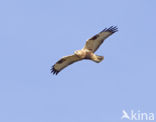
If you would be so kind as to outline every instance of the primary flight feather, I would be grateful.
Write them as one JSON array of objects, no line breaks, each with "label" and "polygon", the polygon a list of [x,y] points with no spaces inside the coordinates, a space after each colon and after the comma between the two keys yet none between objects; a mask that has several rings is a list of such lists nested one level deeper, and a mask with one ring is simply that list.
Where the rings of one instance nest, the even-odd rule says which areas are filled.
[{"label": "primary flight feather", "polygon": [[56,74],[56,75],[63,69],[69,65],[73,63],[84,59],[88,59],[93,61],[97,63],[101,62],[104,58],[104,56],[99,56],[94,54],[94,53],[99,47],[107,37],[108,37],[119,30],[117,29],[119,28],[112,26],[111,27],[107,29],[108,28],[106,28],[102,31],[91,38],[87,40],[85,46],[80,50],[75,51],[73,55],[67,56],[66,56],[62,58],[53,65],[51,69],[51,73]]}]

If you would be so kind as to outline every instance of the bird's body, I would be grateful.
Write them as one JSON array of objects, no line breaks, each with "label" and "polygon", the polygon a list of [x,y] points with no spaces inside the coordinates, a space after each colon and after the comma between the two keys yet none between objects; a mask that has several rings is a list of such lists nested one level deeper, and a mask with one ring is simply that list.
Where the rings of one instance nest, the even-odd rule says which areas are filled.
[{"label": "bird's body", "polygon": [[98,34],[97,34],[88,40],[86,42],[85,47],[80,50],[75,51],[74,54],[75,55],[66,56],[62,58],[54,65],[53,66],[51,70],[52,73],[57,75],[60,71],[69,65],[75,62],[80,61],[84,59],[92,60],[93,61],[97,63],[101,62],[104,58],[104,56],[99,56],[94,54],[95,50],[96,51],[106,38],[117,31],[117,28],[112,26],[111,27],[107,29],[108,28],[106,28]]},{"label": "bird's body", "polygon": [[74,52],[76,56],[77,56],[81,59],[87,59],[92,60],[98,63],[102,61],[104,58],[103,56],[98,56],[96,55],[91,51],[87,49],[84,49],[84,48],[80,50]]}]

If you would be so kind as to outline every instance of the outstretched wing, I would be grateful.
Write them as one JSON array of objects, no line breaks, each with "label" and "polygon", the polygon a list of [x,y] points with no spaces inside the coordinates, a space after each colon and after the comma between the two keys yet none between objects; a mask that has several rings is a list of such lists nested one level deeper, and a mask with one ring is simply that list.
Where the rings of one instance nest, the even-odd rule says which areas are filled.
[{"label": "outstretched wing", "polygon": [[85,45],[84,49],[87,49],[93,52],[95,52],[107,37],[108,37],[117,31],[118,31],[118,28],[115,26],[116,27],[112,26],[111,27],[107,29],[106,27],[103,31],[102,31],[94,36],[88,40],[87,41]]},{"label": "outstretched wing", "polygon": [[63,69],[69,65],[77,61],[83,60],[81,59],[76,55],[74,54],[75,55],[66,56],[62,58],[53,65],[51,69],[51,73],[56,74],[56,75]]}]

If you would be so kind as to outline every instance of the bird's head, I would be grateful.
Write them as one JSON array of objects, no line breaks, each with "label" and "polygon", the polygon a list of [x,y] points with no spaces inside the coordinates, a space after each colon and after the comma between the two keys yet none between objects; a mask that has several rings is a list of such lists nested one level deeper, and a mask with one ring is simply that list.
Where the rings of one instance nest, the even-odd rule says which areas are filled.
[{"label": "bird's head", "polygon": [[85,55],[83,51],[82,50],[78,50],[73,53],[76,54],[78,57],[83,58],[85,57]]}]

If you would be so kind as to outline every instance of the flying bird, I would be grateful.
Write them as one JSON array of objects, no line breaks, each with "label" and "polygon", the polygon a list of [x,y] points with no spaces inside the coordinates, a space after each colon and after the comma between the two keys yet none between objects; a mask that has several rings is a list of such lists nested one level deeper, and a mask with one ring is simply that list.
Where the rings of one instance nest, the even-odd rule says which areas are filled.
[{"label": "flying bird", "polygon": [[71,55],[63,57],[53,65],[51,69],[51,73],[56,74],[56,75],[63,69],[69,65],[74,63],[75,62],[80,61],[84,59],[88,59],[93,61],[97,63],[101,62],[104,58],[104,56],[95,55],[94,53],[104,41],[105,39],[114,33],[118,31],[118,28],[116,26],[112,26],[108,28],[106,28],[99,33],[94,36],[86,41],[86,43],[84,47],[80,50],[75,51],[73,55]]}]

